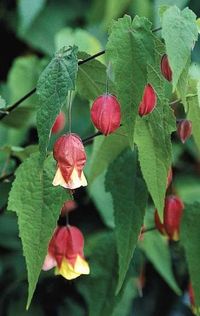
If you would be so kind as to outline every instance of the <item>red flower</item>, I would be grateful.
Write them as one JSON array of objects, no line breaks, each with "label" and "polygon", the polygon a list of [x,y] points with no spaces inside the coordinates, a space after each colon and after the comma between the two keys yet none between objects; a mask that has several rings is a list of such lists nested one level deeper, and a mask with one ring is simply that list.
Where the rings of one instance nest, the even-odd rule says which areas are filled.
[{"label": "red flower", "polygon": [[192,132],[192,122],[190,120],[184,119],[182,121],[181,119],[179,123],[178,124],[177,129],[177,133],[179,137],[182,142],[182,143],[186,143],[184,142],[191,136]]},{"label": "red flower", "polygon": [[149,84],[148,83],[145,87],[142,100],[139,106],[139,114],[141,117],[150,113],[153,111],[156,105],[157,101],[157,96],[153,87]]},{"label": "red flower", "polygon": [[179,231],[180,223],[184,206],[183,203],[180,198],[174,195],[171,195],[166,198],[165,202],[164,215],[164,221],[163,223],[161,222],[158,214],[156,210],[155,213],[155,224],[157,228],[161,233],[166,235],[172,240],[178,240],[179,238]]},{"label": "red flower", "polygon": [[53,181],[54,186],[60,185],[66,188],[72,189],[72,190],[81,186],[86,186],[87,182],[83,172],[83,169],[86,162],[86,156],[83,144],[81,140],[78,135],[74,134],[68,134],[62,136],[58,139],[54,145],[53,153],[54,157],[57,162],[57,169],[56,174]]},{"label": "red flower", "polygon": [[170,82],[172,81],[172,71],[169,64],[168,57],[165,53],[162,57],[161,62],[161,70],[162,74],[165,78],[167,80]]},{"label": "red flower", "polygon": [[121,119],[121,114],[120,105],[115,96],[109,94],[105,94],[103,95],[98,97],[94,102],[91,109],[91,119],[96,128],[100,131],[105,135],[111,134],[113,132],[118,128],[119,128]]},{"label": "red flower", "polygon": [[63,130],[63,129],[65,125],[65,114],[63,112],[59,112],[61,113],[57,116],[52,128],[52,133],[54,134],[58,133]]},{"label": "red flower", "polygon": [[57,267],[55,273],[61,275],[65,278],[69,280],[76,278],[82,274],[89,274],[89,267],[87,262],[85,261],[83,251],[84,243],[84,239],[82,234],[80,230],[73,226],[69,226],[65,227],[57,227],[50,241],[48,249],[48,253],[45,259],[42,270],[46,271],[56,266]]}]

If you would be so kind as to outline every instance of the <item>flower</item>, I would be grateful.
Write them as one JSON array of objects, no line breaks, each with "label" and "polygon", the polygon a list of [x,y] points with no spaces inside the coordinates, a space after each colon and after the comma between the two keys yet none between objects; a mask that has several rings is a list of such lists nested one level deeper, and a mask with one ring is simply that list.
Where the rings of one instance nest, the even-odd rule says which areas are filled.
[{"label": "flower", "polygon": [[161,70],[162,74],[165,78],[167,80],[170,82],[172,81],[172,71],[170,67],[167,54],[165,54],[162,56],[161,63]]},{"label": "flower", "polygon": [[186,119],[183,119],[179,121],[177,128],[177,133],[179,137],[183,144],[184,143],[185,143],[187,139],[191,136],[192,132],[192,123],[191,121]]},{"label": "flower", "polygon": [[163,224],[160,220],[160,219],[156,209],[155,214],[154,220],[155,218],[155,224],[157,228],[162,234],[167,235],[170,240],[175,240],[176,242],[179,238],[179,231],[180,223],[184,206],[183,202],[182,201],[179,197],[174,195],[170,195],[165,199],[164,218]]},{"label": "flower", "polygon": [[90,272],[89,266],[84,257],[83,251],[84,243],[84,239],[82,234],[80,230],[76,227],[67,225],[69,226],[57,227],[49,243],[48,252],[43,265],[43,270],[46,271],[56,267],[55,274],[57,275],[61,275],[68,280],[76,278],[82,274],[89,274]]},{"label": "flower", "polygon": [[77,207],[78,206],[75,200],[67,200],[63,205],[62,209],[61,210],[61,215],[64,216],[70,212],[75,210]]},{"label": "flower", "polygon": [[156,105],[157,101],[157,96],[153,87],[149,84],[148,83],[145,87],[142,100],[139,106],[139,114],[141,117],[150,113],[153,111]]},{"label": "flower", "polygon": [[91,109],[91,119],[96,128],[100,131],[105,135],[111,134],[113,132],[120,126],[121,116],[120,104],[115,96],[109,94],[105,94],[100,96],[93,102]]},{"label": "flower", "polygon": [[57,116],[52,128],[52,133],[54,134],[58,133],[62,131],[65,125],[65,114],[63,112],[59,112],[61,113]]},{"label": "flower", "polygon": [[53,185],[55,186],[60,185],[65,188],[72,189],[72,190],[81,186],[87,186],[87,181],[84,175],[83,170],[84,166],[86,162],[86,156],[83,144],[79,136],[75,134],[66,134],[62,136],[55,142],[53,152],[54,157],[57,162],[57,170],[55,176],[53,180]]}]

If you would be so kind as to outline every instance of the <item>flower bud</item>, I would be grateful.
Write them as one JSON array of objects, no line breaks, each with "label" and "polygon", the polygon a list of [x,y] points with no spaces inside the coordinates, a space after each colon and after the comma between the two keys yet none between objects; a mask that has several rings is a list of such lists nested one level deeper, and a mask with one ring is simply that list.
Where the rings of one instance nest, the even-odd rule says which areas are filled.
[{"label": "flower bud", "polygon": [[65,114],[63,112],[59,112],[61,113],[57,116],[52,128],[52,133],[54,134],[58,133],[62,131],[65,125]]},{"label": "flower bud", "polygon": [[80,230],[74,226],[70,226],[64,227],[57,227],[49,243],[48,252],[43,265],[43,270],[46,271],[56,266],[56,271],[54,272],[58,275],[61,275],[68,280],[76,278],[82,274],[89,274],[89,268],[88,264],[85,260],[83,252],[84,243],[84,239],[82,234]]},{"label": "flower bud", "polygon": [[184,119],[182,121],[181,119],[179,123],[178,124],[177,129],[177,133],[179,137],[182,142],[182,143],[186,143],[184,142],[191,136],[192,132],[192,122],[190,120]]},{"label": "flower bud", "polygon": [[109,94],[105,94],[103,95],[98,97],[93,103],[91,110],[91,119],[96,128],[104,134],[104,135],[108,135],[112,133],[118,128],[119,128],[121,119],[121,114],[120,105],[115,96]]},{"label": "flower bud", "polygon": [[86,156],[83,144],[79,136],[75,134],[66,134],[62,136],[55,142],[53,152],[54,158],[57,162],[57,170],[53,182],[54,186],[60,185],[65,188],[71,189],[72,190],[77,188],[81,186],[86,186],[87,182],[83,172],[83,169],[86,162]]},{"label": "flower bud", "polygon": [[164,220],[163,224],[160,220],[157,210],[155,211],[154,218],[156,227],[163,235],[167,235],[170,240],[175,240],[176,242],[179,238],[179,230],[181,218],[184,206],[183,203],[180,198],[174,195],[169,195],[171,196],[166,197],[165,201],[164,216]]},{"label": "flower bud", "polygon": [[184,206],[182,200],[178,197],[174,195],[171,195],[167,197],[165,201],[164,216],[164,227],[166,232],[168,236],[171,240],[178,240],[179,238],[179,231],[180,223]]},{"label": "flower bud", "polygon": [[142,100],[139,106],[139,114],[141,117],[150,113],[153,111],[156,105],[157,101],[157,96],[155,91],[153,87],[149,84],[148,83],[145,87]]},{"label": "flower bud", "polygon": [[167,80],[170,82],[172,81],[172,71],[169,64],[168,57],[165,53],[162,57],[161,62],[161,70],[162,74],[165,78]]}]

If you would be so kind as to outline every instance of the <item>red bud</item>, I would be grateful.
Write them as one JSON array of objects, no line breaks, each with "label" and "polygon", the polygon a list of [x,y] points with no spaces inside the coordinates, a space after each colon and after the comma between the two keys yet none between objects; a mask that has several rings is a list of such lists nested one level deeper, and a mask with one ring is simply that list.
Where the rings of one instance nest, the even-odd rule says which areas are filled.
[{"label": "red bud", "polygon": [[100,131],[105,135],[111,134],[113,132],[118,128],[119,128],[121,119],[121,114],[120,105],[115,96],[109,94],[105,94],[103,95],[98,97],[94,102],[91,109],[91,119],[96,128]]},{"label": "red bud", "polygon": [[170,82],[172,81],[172,71],[169,64],[168,57],[165,53],[162,57],[161,62],[161,70],[162,74],[165,78],[167,80]]},{"label": "red bud", "polygon": [[61,215],[64,216],[70,212],[76,209],[77,208],[77,204],[76,201],[72,200],[69,200],[65,202],[61,210]]},{"label": "red bud", "polygon": [[60,112],[60,113],[57,117],[53,125],[52,129],[52,133],[54,134],[58,133],[63,130],[63,129],[65,125],[65,114],[62,112]]},{"label": "red bud", "polygon": [[179,137],[182,142],[182,143],[186,143],[184,142],[191,136],[192,132],[192,122],[190,120],[184,119],[182,120],[178,123],[177,129],[177,133]]},{"label": "red bud", "polygon": [[188,290],[189,297],[191,305],[194,306],[195,306],[195,302],[194,291],[191,283],[189,283]]},{"label": "red bud", "polygon": [[164,227],[166,232],[168,236],[171,240],[178,240],[179,238],[179,231],[180,223],[184,206],[182,200],[178,197],[174,195],[171,195],[167,197],[165,201],[164,216]]},{"label": "red bud", "polygon": [[154,109],[156,105],[157,101],[157,96],[153,87],[149,84],[148,83],[145,87],[142,100],[139,106],[139,115],[142,116],[146,115],[152,112]]}]

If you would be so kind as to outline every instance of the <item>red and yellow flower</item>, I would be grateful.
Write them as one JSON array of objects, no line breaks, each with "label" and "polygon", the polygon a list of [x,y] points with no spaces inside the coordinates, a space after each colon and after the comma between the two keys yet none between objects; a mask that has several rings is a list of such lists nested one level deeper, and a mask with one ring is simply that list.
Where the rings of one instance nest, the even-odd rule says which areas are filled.
[{"label": "red and yellow flower", "polygon": [[76,227],[67,225],[69,226],[63,227],[57,227],[50,241],[48,249],[48,253],[45,259],[42,270],[46,271],[51,269],[56,266],[55,275],[61,275],[68,280],[74,279],[83,274],[89,274],[90,272],[89,266],[86,260],[85,260],[83,251],[84,245],[84,239],[82,234],[80,230]]}]

